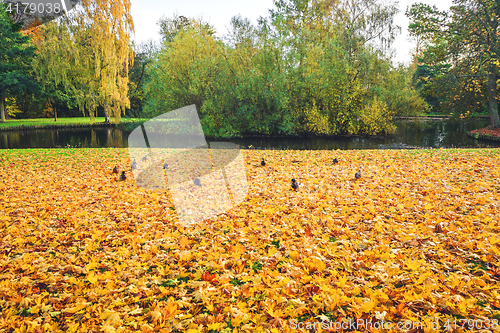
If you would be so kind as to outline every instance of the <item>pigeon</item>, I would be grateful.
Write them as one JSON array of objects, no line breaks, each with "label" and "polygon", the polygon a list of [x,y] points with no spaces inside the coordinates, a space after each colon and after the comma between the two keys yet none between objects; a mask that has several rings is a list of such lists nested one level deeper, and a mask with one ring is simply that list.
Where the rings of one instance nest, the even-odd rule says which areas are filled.
[{"label": "pigeon", "polygon": [[266,164],[265,159],[264,161],[264,157],[263,159],[262,157],[261,166],[265,166]]},{"label": "pigeon", "polygon": [[361,174],[360,170],[359,170],[355,173],[355,177],[356,179],[360,179],[362,177]]},{"label": "pigeon", "polygon": [[143,158],[142,156],[142,161],[147,161],[148,157],[146,154]]},{"label": "pigeon", "polygon": [[294,179],[292,179],[291,187],[296,191],[297,191],[299,187],[299,183]]},{"label": "pigeon", "polygon": [[338,163],[338,159],[336,158],[335,157],[332,161],[333,164],[337,164]]},{"label": "pigeon", "polygon": [[163,169],[168,169],[168,165],[169,164],[165,163],[164,162]]},{"label": "pigeon", "polygon": [[116,165],[113,169],[112,173],[117,174],[119,173],[118,168]]},{"label": "pigeon", "polygon": [[120,180],[122,181],[125,181],[127,178],[125,174],[125,170],[124,172],[123,170],[120,176]]},{"label": "pigeon", "polygon": [[198,186],[202,186],[201,183],[200,179],[199,178],[195,178],[194,180],[194,184]]},{"label": "pigeon", "polygon": [[133,169],[137,169],[138,165],[137,167],[137,162],[135,160],[135,158],[131,164],[131,168]]}]

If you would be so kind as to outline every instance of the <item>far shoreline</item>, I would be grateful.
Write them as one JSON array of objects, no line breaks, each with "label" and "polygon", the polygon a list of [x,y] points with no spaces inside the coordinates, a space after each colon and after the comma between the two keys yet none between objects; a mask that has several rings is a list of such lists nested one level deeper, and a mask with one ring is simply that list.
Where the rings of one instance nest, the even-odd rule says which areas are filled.
[{"label": "far shoreline", "polygon": [[[5,131],[9,131],[49,129],[65,129],[88,128],[119,128],[125,130],[130,129],[133,127],[139,126],[148,120],[143,118],[122,118],[121,123],[107,122],[102,121],[103,117],[95,118],[101,120],[90,123],[90,118],[86,117],[76,117],[78,118],[58,118],[59,123],[51,118],[12,119],[6,121],[11,122],[13,120],[22,125],[8,125],[5,123],[0,123],[0,132]],[[313,135],[276,135],[252,134],[250,135],[243,135],[240,137],[231,137],[234,138],[255,138],[259,137],[266,138],[292,138],[315,137],[373,137],[371,138],[391,136],[391,134],[362,135],[358,134],[355,135],[343,134],[331,136]],[[392,118],[395,120],[446,120],[455,119],[447,115],[423,115],[421,116],[400,116]],[[490,116],[482,115],[473,115],[466,119],[486,119]],[[229,137],[219,137],[218,139],[229,139]],[[85,121],[75,122],[76,119],[82,119]],[[212,139],[217,139],[212,137],[206,137]]]}]

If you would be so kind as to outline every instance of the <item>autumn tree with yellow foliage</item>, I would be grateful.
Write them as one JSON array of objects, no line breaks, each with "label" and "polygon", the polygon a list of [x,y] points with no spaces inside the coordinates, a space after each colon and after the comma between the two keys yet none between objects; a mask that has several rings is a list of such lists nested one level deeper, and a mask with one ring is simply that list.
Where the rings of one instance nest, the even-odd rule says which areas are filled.
[{"label": "autumn tree with yellow foliage", "polygon": [[56,99],[67,101],[72,100],[83,112],[87,111],[92,119],[96,116],[97,108],[103,106],[106,122],[110,122],[112,116],[117,123],[121,120],[121,115],[130,104],[128,96],[129,68],[133,61],[133,54],[130,44],[130,36],[134,29],[129,0],[118,1],[102,0],[83,0],[76,9],[57,23],[53,22],[43,27],[41,32],[41,36],[37,44],[39,52],[38,59],[35,66],[35,71],[49,93]]}]

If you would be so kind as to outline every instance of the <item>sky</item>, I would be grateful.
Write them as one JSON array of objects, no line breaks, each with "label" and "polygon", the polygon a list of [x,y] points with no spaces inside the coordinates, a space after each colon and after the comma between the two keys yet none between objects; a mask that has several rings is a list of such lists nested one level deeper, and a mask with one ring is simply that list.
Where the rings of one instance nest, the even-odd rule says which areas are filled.
[{"label": "sky", "polygon": [[[160,37],[159,32],[159,28],[156,24],[162,16],[171,16],[175,14],[198,18],[202,17],[206,21],[215,26],[218,35],[221,36],[227,31],[231,17],[239,14],[249,19],[255,24],[260,16],[268,16],[268,10],[273,7],[273,0],[254,0],[250,1],[232,0],[175,0],[131,0],[132,6],[132,15],[134,20],[135,30],[135,35],[134,40],[137,42],[143,42],[151,39],[159,41]],[[407,18],[404,14],[407,7],[416,2],[422,2],[431,5],[435,5],[441,10],[447,9],[452,5],[452,0],[443,0],[439,1],[431,0],[400,0],[399,3],[400,12],[395,19],[397,25],[401,26],[402,32],[397,38],[392,46],[396,53],[393,59],[394,63],[409,63],[411,59],[411,50],[416,46],[410,40],[407,31],[409,22]]]}]

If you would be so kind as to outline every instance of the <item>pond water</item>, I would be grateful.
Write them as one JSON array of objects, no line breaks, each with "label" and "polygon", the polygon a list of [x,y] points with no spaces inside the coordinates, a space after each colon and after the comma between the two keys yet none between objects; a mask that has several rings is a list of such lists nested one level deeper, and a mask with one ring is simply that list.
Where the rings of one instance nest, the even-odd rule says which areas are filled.
[{"label": "pond water", "polygon": [[[243,148],[254,147],[258,149],[309,149],[313,150],[322,149],[400,149],[423,148],[476,147],[500,147],[500,142],[494,142],[472,139],[465,134],[468,131],[488,126],[488,119],[473,119],[456,121],[435,119],[429,120],[416,120],[406,119],[396,121],[397,129],[394,135],[378,137],[292,138],[266,138],[256,137],[240,139],[231,139],[226,141],[238,144]],[[94,148],[115,147],[124,148],[128,147],[128,136],[131,132],[113,128],[80,128],[76,129],[49,129],[14,131],[0,131],[0,149],[25,148],[51,148],[66,147],[69,143],[70,147],[89,147]]]}]

